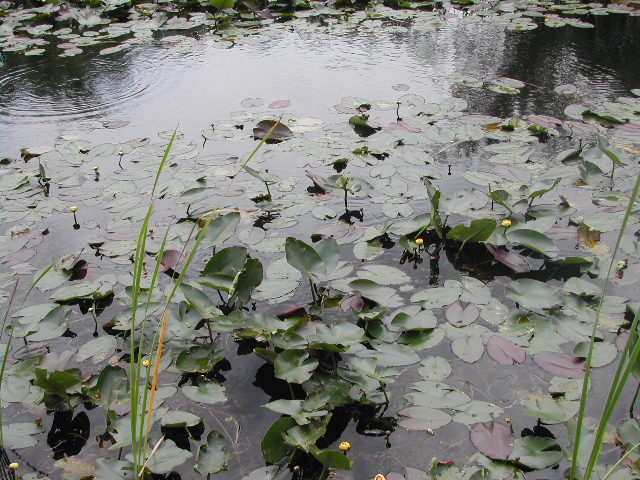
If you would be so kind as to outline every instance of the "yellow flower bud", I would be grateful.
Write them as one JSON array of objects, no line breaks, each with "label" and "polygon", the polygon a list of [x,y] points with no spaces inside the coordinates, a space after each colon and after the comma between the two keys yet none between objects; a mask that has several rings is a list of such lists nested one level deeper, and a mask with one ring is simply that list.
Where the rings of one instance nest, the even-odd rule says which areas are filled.
[{"label": "yellow flower bud", "polygon": [[74,205],[75,206],[71,206],[70,209],[71,212],[76,212],[78,209],[78,207]]},{"label": "yellow flower bud", "polygon": [[424,244],[424,240],[421,238],[417,238],[415,241],[415,242],[418,246],[422,246]]},{"label": "yellow flower bud", "polygon": [[88,310],[88,312],[93,312],[94,310],[94,308],[93,307],[89,307]]},{"label": "yellow flower bud", "polygon": [[381,474],[377,474],[374,480],[386,480],[386,477],[385,476]]},{"label": "yellow flower bud", "polygon": [[12,470],[17,470],[19,467],[20,466],[19,463],[15,462],[9,464],[8,468]]},{"label": "yellow flower bud", "polygon": [[398,100],[396,101],[397,105],[401,105],[402,103],[402,101],[400,100]]},{"label": "yellow flower bud", "polygon": [[509,219],[503,219],[501,223],[503,227],[505,227],[506,228],[511,226],[512,225],[512,221]]},{"label": "yellow flower bud", "polygon": [[341,442],[339,446],[339,449],[344,452],[348,451],[351,449],[351,445],[350,443],[345,441],[346,442]]},{"label": "yellow flower bud", "polygon": [[142,361],[142,365],[145,367],[148,367],[150,365],[150,361],[147,359],[146,359]]},{"label": "yellow flower bud", "polygon": [[99,171],[99,166],[94,166],[93,169],[96,173],[97,172]]},{"label": "yellow flower bud", "polygon": [[123,156],[125,153],[124,151],[120,150],[118,153],[119,156]]}]

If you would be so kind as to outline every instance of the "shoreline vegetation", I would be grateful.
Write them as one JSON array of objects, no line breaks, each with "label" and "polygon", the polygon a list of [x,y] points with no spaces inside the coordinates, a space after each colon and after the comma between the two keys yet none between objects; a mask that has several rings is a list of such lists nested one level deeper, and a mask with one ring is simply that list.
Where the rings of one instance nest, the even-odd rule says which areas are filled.
[{"label": "shoreline vegetation", "polygon": [[228,48],[259,32],[261,28],[275,24],[292,25],[298,20],[317,22],[324,24],[337,22],[350,29],[375,29],[371,22],[381,21],[401,26],[417,22],[421,29],[438,29],[453,21],[503,25],[507,31],[527,31],[538,28],[593,28],[598,19],[610,15],[626,15],[632,17],[640,15],[640,4],[636,1],[602,2],[491,2],[468,0],[449,2],[388,0],[381,2],[353,2],[349,0],[339,0],[326,2],[289,0],[285,1],[213,0],[206,2],[189,1],[143,2],[128,0],[89,1],[51,0],[44,2],[14,2],[6,0],[0,2],[0,51],[7,55],[39,56],[53,54],[64,57],[75,56],[98,46],[100,55],[111,55],[170,33],[188,32],[199,36],[207,32],[213,33]]}]

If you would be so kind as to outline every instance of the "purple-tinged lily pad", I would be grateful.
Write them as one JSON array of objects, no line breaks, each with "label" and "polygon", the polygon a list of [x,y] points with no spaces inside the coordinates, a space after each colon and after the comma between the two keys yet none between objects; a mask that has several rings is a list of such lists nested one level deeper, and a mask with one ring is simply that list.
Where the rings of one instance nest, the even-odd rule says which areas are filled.
[{"label": "purple-tinged lily pad", "polygon": [[276,314],[276,317],[280,319],[287,319],[285,318],[304,316],[307,314],[306,310],[305,305],[299,304],[288,308]]},{"label": "purple-tinged lily pad", "polygon": [[486,245],[487,250],[492,254],[497,261],[510,268],[515,272],[520,273],[529,272],[531,268],[530,264],[521,256],[515,253],[490,245]]},{"label": "purple-tinged lily pad", "polygon": [[492,116],[475,114],[472,114],[463,116],[458,119],[460,123],[475,125],[487,125],[496,124],[502,122],[502,118]]},{"label": "purple-tinged lily pad", "polygon": [[321,228],[315,231],[312,235],[316,235],[325,238],[333,238],[337,240],[339,244],[350,243],[356,241],[364,235],[365,229],[357,226],[340,223],[336,223]]},{"label": "purple-tinged lily pad", "polygon": [[562,120],[555,117],[544,115],[529,115],[527,119],[530,122],[537,125],[549,127],[554,127],[562,124]]},{"label": "purple-tinged lily pad", "polygon": [[623,131],[632,132],[636,133],[640,132],[640,123],[630,122],[628,123],[627,123],[616,125],[616,128]]},{"label": "purple-tinged lily pad", "polygon": [[23,249],[16,252],[10,254],[4,257],[0,258],[0,262],[6,266],[12,266],[20,264],[25,262],[32,258],[36,253],[36,249]]},{"label": "purple-tinged lily pad", "polygon": [[545,232],[547,236],[554,240],[568,240],[575,239],[577,234],[577,230],[575,226],[554,224],[554,225]]},{"label": "purple-tinged lily pad", "polygon": [[268,107],[271,109],[283,109],[289,107],[291,104],[290,100],[278,100],[269,104]]},{"label": "purple-tinged lily pad", "polygon": [[585,366],[584,360],[565,353],[549,352],[542,352],[533,356],[533,361],[545,371],[554,375],[564,378],[572,379],[577,378],[584,378]]},{"label": "purple-tinged lily pad", "polygon": [[227,188],[221,189],[218,193],[220,196],[225,197],[233,197],[238,196],[244,194],[244,193],[246,189],[244,186],[240,185],[231,185]]},{"label": "purple-tinged lily pad", "polygon": [[483,423],[478,424],[473,427],[470,435],[470,439],[480,453],[495,460],[506,460],[513,450],[514,443],[514,438],[510,429],[505,425],[492,421],[489,426]]},{"label": "purple-tinged lily pad", "polygon": [[127,121],[112,121],[110,122],[102,122],[104,128],[109,129],[116,129],[121,128],[126,126],[131,122]]},{"label": "purple-tinged lily pad", "polygon": [[137,138],[124,142],[134,148],[140,147],[146,145],[150,142],[150,138]]},{"label": "purple-tinged lily pad", "polygon": [[305,173],[308,178],[313,182],[314,186],[321,190],[323,191],[321,192],[326,192],[327,188],[330,183],[329,182],[326,178],[315,175],[314,173],[309,170],[306,170]]},{"label": "purple-tinged lily pad", "polygon": [[480,315],[480,309],[473,303],[462,304],[464,303],[459,300],[457,300],[446,309],[445,314],[446,319],[453,325],[457,327],[461,327],[469,325],[477,320]]},{"label": "purple-tinged lily pad", "polygon": [[566,121],[561,125],[565,130],[573,134],[584,135],[590,135],[598,133],[598,129],[595,127],[582,122],[572,121]]},{"label": "purple-tinged lily pad", "polygon": [[345,312],[349,311],[360,312],[364,306],[364,302],[363,298],[358,295],[352,295],[345,297],[341,300],[340,305],[343,311]]},{"label": "purple-tinged lily pad", "polygon": [[392,130],[397,130],[408,131],[414,133],[420,133],[421,129],[417,127],[414,127],[401,120],[400,120],[396,122],[389,123],[387,127],[388,128]]},{"label": "purple-tinged lily pad", "polygon": [[161,266],[160,271],[165,272],[170,269],[175,269],[175,268],[180,260],[181,256],[181,251],[177,250],[170,249],[164,251],[161,262]]},{"label": "purple-tinged lily pad", "polygon": [[622,332],[616,336],[615,342],[616,348],[617,346],[618,351],[623,351],[625,347],[629,335],[628,331],[624,331]]},{"label": "purple-tinged lily pad", "polygon": [[525,361],[526,354],[523,348],[508,339],[495,334],[489,338],[486,346],[487,354],[494,360],[504,365],[513,365],[514,362],[521,363]]},{"label": "purple-tinged lily pad", "polygon": [[266,142],[275,143],[283,141],[293,137],[293,132],[285,125],[283,123],[272,120],[261,120],[253,130],[254,139],[261,140],[265,138],[269,132],[271,132]]}]

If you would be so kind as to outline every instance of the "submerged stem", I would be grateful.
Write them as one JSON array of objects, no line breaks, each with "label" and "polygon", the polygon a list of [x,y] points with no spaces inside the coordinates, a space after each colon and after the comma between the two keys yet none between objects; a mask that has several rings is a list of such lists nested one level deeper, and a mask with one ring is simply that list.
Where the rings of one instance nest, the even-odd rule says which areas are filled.
[{"label": "submerged stem", "polygon": [[309,281],[310,289],[312,294],[313,304],[316,304],[316,297],[314,289],[314,285],[311,279],[309,277]]}]

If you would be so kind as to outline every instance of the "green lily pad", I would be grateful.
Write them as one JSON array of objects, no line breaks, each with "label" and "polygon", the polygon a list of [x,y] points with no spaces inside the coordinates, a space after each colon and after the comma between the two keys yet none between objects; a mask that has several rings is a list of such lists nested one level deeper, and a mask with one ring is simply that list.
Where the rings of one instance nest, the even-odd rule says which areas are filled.
[{"label": "green lily pad", "polygon": [[536,311],[553,308],[561,303],[561,299],[558,293],[555,289],[544,283],[536,280],[523,278],[512,282],[505,290],[505,295],[522,306],[531,310]]},{"label": "green lily pad", "polygon": [[177,447],[175,443],[171,440],[167,439],[161,445],[150,458],[147,464],[147,468],[152,472],[158,474],[168,473],[184,463],[189,458],[193,456],[191,452]]},{"label": "green lily pad", "polygon": [[310,358],[309,354],[305,350],[286,350],[278,354],[274,363],[275,373],[276,377],[291,383],[302,383],[310,378],[313,372],[318,365],[318,360],[314,358]]},{"label": "green lily pad", "polygon": [[199,381],[197,386],[192,386],[188,385],[181,388],[182,391],[187,397],[196,402],[211,404],[225,402],[227,399],[225,393],[224,387],[220,384],[214,381],[203,381]]},{"label": "green lily pad", "polygon": [[197,454],[194,468],[200,475],[209,474],[213,474],[228,469],[228,461],[232,458],[233,454],[228,450],[229,444],[226,438],[222,436],[218,431],[212,430],[208,435],[205,443],[199,449]]}]

